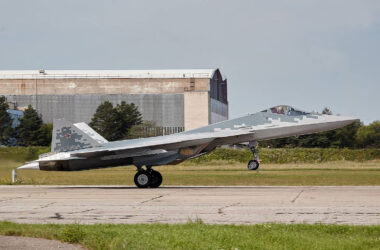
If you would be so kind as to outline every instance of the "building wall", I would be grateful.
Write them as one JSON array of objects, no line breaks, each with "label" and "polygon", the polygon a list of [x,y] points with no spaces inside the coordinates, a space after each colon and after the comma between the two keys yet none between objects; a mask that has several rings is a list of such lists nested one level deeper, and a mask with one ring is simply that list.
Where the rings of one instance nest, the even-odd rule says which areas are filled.
[{"label": "building wall", "polygon": [[210,124],[223,121],[228,119],[228,104],[226,104],[220,101],[210,98],[210,110],[211,108],[210,115]]},{"label": "building wall", "polygon": [[80,78],[79,78],[72,78],[68,79],[0,79],[0,95],[67,95],[78,94],[148,94],[171,93],[182,93],[185,91],[209,91],[210,79],[197,78],[169,79],[163,78],[159,79],[155,78],[149,79],[129,79],[125,78],[117,79]]},{"label": "building wall", "polygon": [[184,92],[184,126],[185,130],[189,130],[208,125],[210,122],[210,97],[209,92]]},{"label": "building wall", "polygon": [[6,95],[7,101],[16,102],[19,107],[26,106],[30,104],[41,114],[44,122],[51,124],[54,118],[65,118],[72,122],[90,122],[92,117],[95,112],[97,107],[103,102],[108,100],[115,105],[123,101],[129,103],[133,102],[138,106],[139,110],[142,114],[144,120],[155,121],[157,126],[172,127],[184,127],[184,98],[183,94],[133,94],[129,95],[123,94],[117,94],[113,95],[107,94],[89,94],[85,95]]},{"label": "building wall", "polygon": [[16,102],[19,108],[30,104],[40,112],[44,121],[50,123],[56,118],[65,118],[73,122],[89,122],[93,115],[98,105],[107,100],[115,105],[123,101],[136,103],[145,120],[154,121],[157,126],[168,127],[183,127],[187,130],[192,129],[228,119],[227,81],[223,79],[219,71],[216,72],[212,79],[208,78],[83,78],[64,78],[58,79],[54,78],[30,79],[0,79],[0,95],[5,95],[10,102]]}]

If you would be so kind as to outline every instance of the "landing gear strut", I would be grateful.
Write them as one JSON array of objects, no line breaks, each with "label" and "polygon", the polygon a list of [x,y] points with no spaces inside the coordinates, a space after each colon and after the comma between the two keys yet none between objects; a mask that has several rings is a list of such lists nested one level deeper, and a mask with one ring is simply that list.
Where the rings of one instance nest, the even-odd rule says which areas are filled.
[{"label": "landing gear strut", "polygon": [[247,166],[249,170],[256,170],[258,169],[260,164],[259,163],[258,151],[257,150],[258,142],[256,141],[253,141],[249,142],[249,148],[253,155],[253,158],[250,162],[249,160],[248,166]]},{"label": "landing gear strut", "polygon": [[134,181],[137,187],[140,188],[146,188],[150,187],[151,188],[155,188],[159,187],[162,183],[163,179],[161,173],[157,171],[152,169],[151,166],[146,166],[146,170],[145,171],[142,167],[138,167],[138,171],[135,175],[134,177]]}]

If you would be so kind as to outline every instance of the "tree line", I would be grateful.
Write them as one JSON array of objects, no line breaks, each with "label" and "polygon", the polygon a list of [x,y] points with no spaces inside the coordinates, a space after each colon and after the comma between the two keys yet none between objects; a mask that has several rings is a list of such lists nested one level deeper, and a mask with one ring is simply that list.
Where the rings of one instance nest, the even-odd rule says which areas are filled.
[{"label": "tree line", "polygon": [[[311,148],[380,148],[380,121],[377,120],[368,125],[364,125],[362,122],[358,121],[354,123],[338,129],[330,131],[296,137],[291,137],[271,140],[260,142],[260,146],[266,147],[279,148],[289,147],[290,148],[298,147]],[[332,111],[325,107],[321,114],[332,115]]]},{"label": "tree line", "polygon": [[142,114],[138,111],[138,107],[133,103],[128,104],[124,101],[114,107],[112,103],[108,101],[103,102],[105,103],[100,104],[97,108],[89,125],[92,128],[106,139],[110,141],[125,139],[130,137],[130,132],[133,131],[133,127],[143,124],[142,118]]},{"label": "tree line", "polygon": [[[380,121],[375,121],[368,125],[358,122],[352,124],[336,130],[315,134],[264,141],[260,142],[260,146],[265,147],[281,148],[286,147],[326,148],[330,147],[335,148],[380,148]],[[146,127],[155,128],[155,123],[148,121],[143,121],[137,106],[133,103],[128,104],[124,101],[114,106],[110,101],[106,101],[98,106],[89,125],[91,127],[106,139],[110,141],[137,138],[143,136],[154,136],[154,134],[146,134]],[[16,138],[18,146],[47,146],[51,144],[52,124],[44,124],[41,117],[34,108],[30,105],[24,111],[24,115],[20,120],[20,124],[17,128],[12,128],[12,119],[9,113],[7,113],[8,105],[5,98],[0,96],[0,145],[12,145],[12,138]],[[333,113],[326,107],[321,113],[330,115]]]},{"label": "tree line", "polygon": [[7,111],[9,107],[4,96],[0,96],[0,145],[14,145],[15,141],[13,140],[16,139],[17,141],[17,145],[22,146],[48,146],[51,142],[51,138],[52,124],[44,124],[41,117],[34,108],[30,104],[24,111],[24,116],[19,120],[20,124],[16,128],[12,128],[12,119],[10,115]]},{"label": "tree line", "polygon": [[[24,111],[24,115],[19,121],[19,126],[12,128],[12,117],[7,111],[9,108],[5,97],[0,96],[0,145],[10,146],[15,145],[16,141],[18,146],[49,146],[51,142],[53,125],[48,123],[44,124],[41,117],[34,108],[30,104]],[[112,103],[107,101],[97,107],[96,111],[89,125],[106,139],[112,141],[136,137],[132,132],[138,130],[139,125],[144,125],[141,114],[138,110],[138,107],[133,103],[128,104],[124,101],[114,107]],[[153,126],[155,123],[147,123]]]}]

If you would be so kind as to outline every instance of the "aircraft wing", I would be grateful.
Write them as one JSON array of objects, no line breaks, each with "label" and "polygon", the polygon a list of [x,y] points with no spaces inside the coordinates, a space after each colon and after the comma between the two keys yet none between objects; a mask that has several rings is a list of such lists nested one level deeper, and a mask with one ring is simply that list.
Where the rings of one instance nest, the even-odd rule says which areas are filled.
[{"label": "aircraft wing", "polygon": [[130,140],[115,142],[111,142],[101,146],[69,152],[48,153],[37,160],[21,167],[30,168],[33,162],[47,162],[73,160],[83,160],[89,157],[98,156],[103,158],[101,159],[114,159],[128,157],[136,157],[154,155],[163,154],[171,150],[209,144],[211,142],[217,139],[225,138],[223,139],[240,138],[238,139],[248,141],[252,139],[253,132],[249,130],[233,130],[229,131],[209,132],[190,134],[183,133],[175,135],[163,136]]},{"label": "aircraft wing", "polygon": [[237,138],[248,141],[252,139],[253,131],[249,130],[229,130],[225,131],[209,132],[190,134],[184,133],[180,134],[139,139],[110,143],[101,147],[86,149],[70,153],[70,157],[85,157],[100,154],[105,154],[108,152],[122,152],[128,154],[128,156],[138,156],[146,154],[157,154],[158,150],[162,150],[162,152],[176,149],[202,145],[207,144],[217,139],[222,139]]}]

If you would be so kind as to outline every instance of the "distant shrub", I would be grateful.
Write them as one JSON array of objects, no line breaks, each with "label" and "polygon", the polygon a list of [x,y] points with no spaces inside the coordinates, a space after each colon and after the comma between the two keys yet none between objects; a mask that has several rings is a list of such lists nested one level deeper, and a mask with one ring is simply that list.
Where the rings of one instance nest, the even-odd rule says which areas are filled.
[{"label": "distant shrub", "polygon": [[29,147],[0,147],[0,159],[8,159],[20,162],[30,161],[38,158],[39,155],[50,151],[50,147],[43,147],[31,146]]},{"label": "distant shrub", "polygon": [[[271,149],[265,148],[259,148],[259,156],[263,164],[264,163],[318,163],[322,162],[346,160],[349,161],[363,161],[380,159],[380,149],[354,149],[322,148],[275,148]],[[224,161],[246,163],[252,158],[251,152],[247,149],[238,150],[236,149],[225,149],[219,148],[210,153],[195,159],[187,161],[196,164],[208,163],[212,161]],[[50,151],[50,148],[46,147],[0,147],[0,159],[8,159],[20,162],[30,161],[38,158],[39,155]]]},{"label": "distant shrub", "polygon": [[[259,156],[263,163],[314,163],[345,160],[350,161],[363,161],[380,159],[380,149],[360,149],[356,150],[350,149],[324,148],[287,148],[275,149],[259,148]],[[208,154],[192,160],[189,160],[194,163],[207,163],[213,161],[217,161],[221,160],[238,162],[243,163],[247,163],[252,157],[251,152],[247,149],[242,150],[230,149],[217,149],[209,154]]]}]

